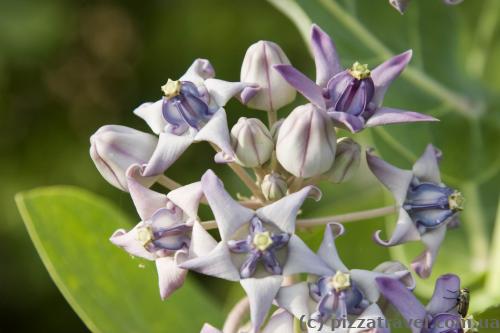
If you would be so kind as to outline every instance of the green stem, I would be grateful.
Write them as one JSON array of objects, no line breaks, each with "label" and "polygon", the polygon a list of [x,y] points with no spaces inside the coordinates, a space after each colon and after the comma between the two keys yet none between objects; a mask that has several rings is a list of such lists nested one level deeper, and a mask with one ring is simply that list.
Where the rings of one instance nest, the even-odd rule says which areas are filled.
[{"label": "green stem", "polygon": [[182,186],[181,184],[164,175],[162,175],[158,178],[157,182],[161,185],[170,190],[173,190],[178,188]]}]

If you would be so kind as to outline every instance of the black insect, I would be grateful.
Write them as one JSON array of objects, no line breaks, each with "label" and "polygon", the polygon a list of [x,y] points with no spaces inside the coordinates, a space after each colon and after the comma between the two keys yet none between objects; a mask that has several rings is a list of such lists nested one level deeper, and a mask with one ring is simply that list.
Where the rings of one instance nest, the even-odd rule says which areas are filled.
[{"label": "black insect", "polygon": [[[448,290],[450,292],[456,294],[458,293],[457,297],[455,298],[457,302],[449,311],[450,311],[455,308],[457,308],[457,312],[464,318],[466,317],[468,312],[470,300],[470,293],[469,289],[465,288],[463,288],[458,291],[454,291]],[[448,298],[444,297],[447,299],[455,299],[453,298]]]}]

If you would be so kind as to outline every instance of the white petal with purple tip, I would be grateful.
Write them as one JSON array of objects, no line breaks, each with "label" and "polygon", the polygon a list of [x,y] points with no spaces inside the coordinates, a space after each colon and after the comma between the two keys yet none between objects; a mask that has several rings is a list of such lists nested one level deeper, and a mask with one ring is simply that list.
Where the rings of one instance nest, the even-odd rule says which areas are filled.
[{"label": "white petal with purple tip", "polygon": [[189,218],[193,219],[197,218],[199,204],[203,196],[203,192],[201,188],[201,182],[194,182],[196,183],[189,184],[173,190],[168,193],[166,197],[171,201],[177,206],[182,209],[183,212],[187,214]]},{"label": "white petal with purple tip", "polygon": [[321,87],[325,87],[328,81],[336,74],[342,70],[334,43],[331,39],[320,27],[315,24],[313,24],[311,31],[311,42],[316,68],[316,83]]},{"label": "white petal with purple tip", "polygon": [[201,85],[207,79],[215,77],[215,72],[211,64],[208,60],[204,59],[196,59],[190,66],[186,72],[179,80],[182,81],[189,81],[197,85]]},{"label": "white petal with purple tip", "polygon": [[415,112],[392,108],[381,107],[376,109],[375,113],[366,121],[366,127],[373,127],[382,125],[402,123],[423,122],[435,122],[439,120],[431,116]]},{"label": "white petal with purple tip", "polygon": [[182,286],[186,278],[187,270],[179,268],[174,261],[173,257],[162,257],[164,258],[159,258],[155,261],[157,269],[160,292],[160,295],[163,301],[170,296],[173,292]]},{"label": "white petal with purple tip", "polygon": [[123,248],[127,252],[131,255],[143,258],[149,260],[155,260],[156,256],[150,252],[145,249],[142,243],[138,240],[139,236],[137,232],[138,228],[144,227],[144,223],[141,222],[128,232],[123,229],[120,229],[114,232],[112,236],[110,237],[110,241],[115,245]]}]

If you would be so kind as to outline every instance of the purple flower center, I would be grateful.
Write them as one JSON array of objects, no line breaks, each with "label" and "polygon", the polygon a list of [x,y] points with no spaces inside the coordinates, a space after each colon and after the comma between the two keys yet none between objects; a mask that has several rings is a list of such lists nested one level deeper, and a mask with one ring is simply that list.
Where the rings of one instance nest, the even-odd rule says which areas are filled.
[{"label": "purple flower center", "polygon": [[176,251],[181,249],[181,248],[189,246],[190,240],[189,235],[192,229],[192,227],[182,224],[170,227],[155,227],[154,224],[148,224],[137,229],[137,240],[142,243],[145,248],[150,252],[154,253],[160,251]]},{"label": "purple flower center", "polygon": [[250,221],[249,228],[249,234],[244,240],[229,240],[227,243],[230,250],[234,253],[247,253],[246,259],[240,267],[240,277],[245,278],[252,277],[255,273],[259,262],[261,261],[266,271],[273,275],[280,275],[282,272],[282,267],[276,255],[276,251],[286,246],[290,238],[289,234],[285,233],[273,233],[265,229],[262,222],[259,218],[255,217]]}]

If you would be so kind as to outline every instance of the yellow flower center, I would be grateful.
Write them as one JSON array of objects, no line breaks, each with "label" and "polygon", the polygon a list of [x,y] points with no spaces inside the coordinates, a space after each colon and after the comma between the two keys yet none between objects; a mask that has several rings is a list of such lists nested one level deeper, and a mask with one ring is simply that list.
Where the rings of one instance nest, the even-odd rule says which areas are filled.
[{"label": "yellow flower center", "polygon": [[268,247],[272,245],[273,243],[270,233],[267,230],[266,232],[258,233],[254,235],[253,239],[253,243],[256,248],[261,251],[265,251]]},{"label": "yellow flower center", "polygon": [[371,72],[369,69],[367,64],[360,64],[360,63],[356,61],[349,70],[349,73],[355,78],[359,80],[365,79],[369,77],[370,77]]},{"label": "yellow flower center", "polygon": [[150,242],[153,240],[153,234],[151,228],[147,227],[139,227],[137,230],[137,240],[144,246],[145,246]]},{"label": "yellow flower center", "polygon": [[330,282],[330,286],[338,292],[341,291],[345,290],[351,287],[351,283],[350,274],[341,272],[342,271],[337,271],[335,275],[331,278]]},{"label": "yellow flower center", "polygon": [[166,97],[169,99],[174,97],[180,94],[181,86],[181,82],[177,80],[177,81],[172,80],[168,79],[167,83],[162,86],[161,89]]},{"label": "yellow flower center", "polygon": [[449,206],[451,210],[460,211],[462,211],[464,207],[465,199],[461,192],[457,191],[456,191],[449,195],[448,200]]}]

